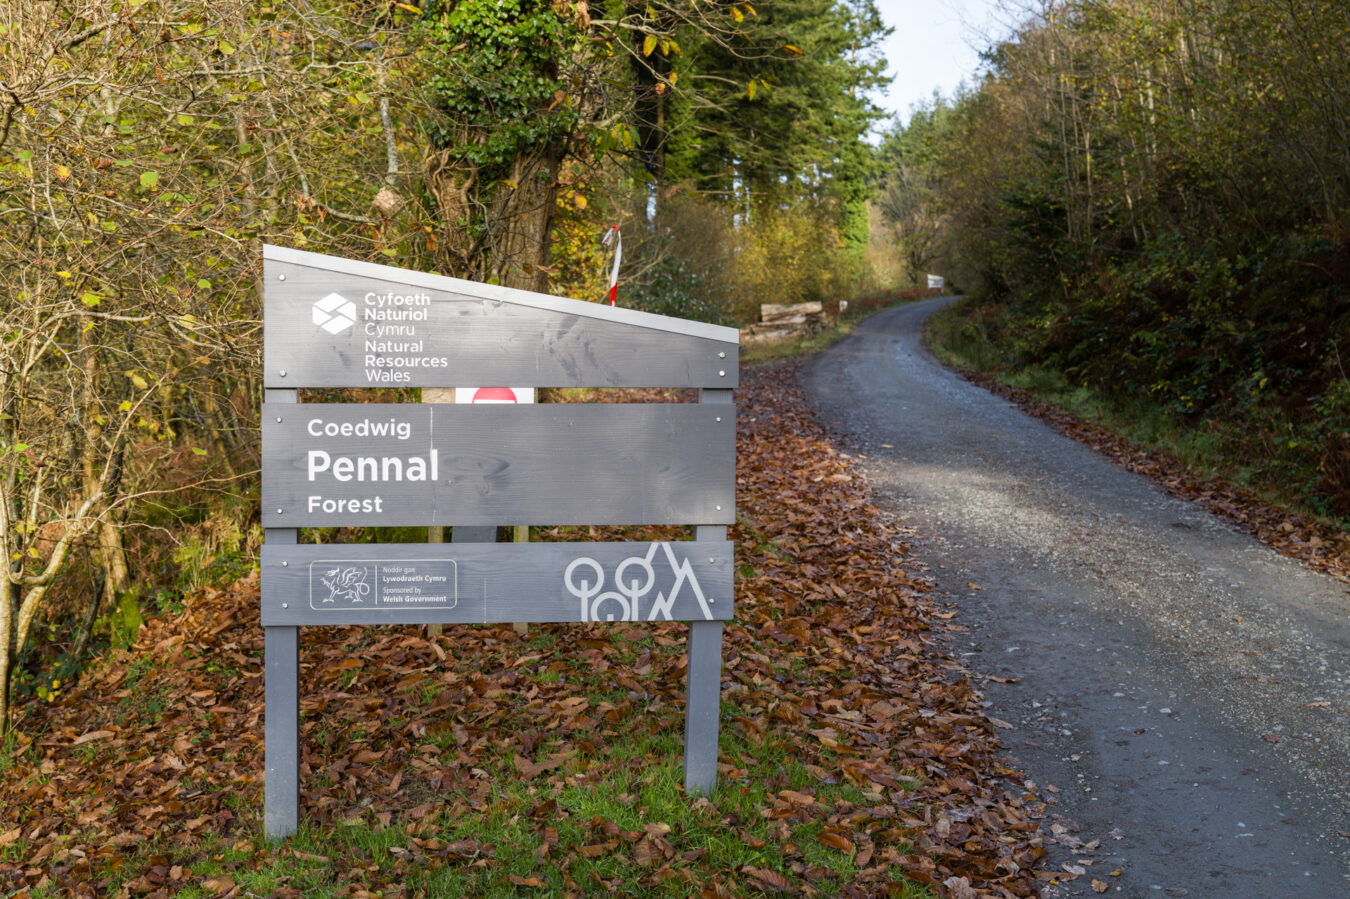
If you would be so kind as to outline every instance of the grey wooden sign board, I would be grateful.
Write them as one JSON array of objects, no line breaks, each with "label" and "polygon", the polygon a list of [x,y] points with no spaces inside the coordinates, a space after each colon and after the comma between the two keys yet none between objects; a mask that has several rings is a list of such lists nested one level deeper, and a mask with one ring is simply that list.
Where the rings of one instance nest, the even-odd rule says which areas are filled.
[{"label": "grey wooden sign board", "polygon": [[[608,621],[686,621],[689,627],[684,769],[686,790],[711,791],[716,781],[723,623],[733,617],[733,550],[725,527],[734,521],[735,437],[731,388],[737,384],[737,330],[267,245],[264,249],[264,349],[262,620],[265,630],[265,834],[270,839],[294,833],[300,821],[299,631],[305,625]],[[301,545],[299,527],[337,525],[447,525],[471,533],[507,520],[562,524],[692,524],[695,540],[645,543],[473,543],[427,544]],[[699,387],[699,404],[486,406],[437,404],[300,404],[301,387],[447,387],[461,384],[599,387]]]},{"label": "grey wooden sign board", "polygon": [[468,383],[490,386],[680,387],[731,388],[737,386],[738,335],[735,329],[305,252],[269,246],[264,248],[264,387],[454,387]]},{"label": "grey wooden sign board", "polygon": [[437,544],[263,546],[262,624],[266,625],[305,625],[439,623],[642,621],[723,621],[732,617],[732,543],[682,541],[645,543]]},{"label": "grey wooden sign board", "polygon": [[551,524],[733,523],[735,423],[726,410],[706,405],[676,404],[437,405],[419,404],[307,404],[300,406],[263,404],[263,521],[264,527],[434,525],[494,525],[500,522],[533,521]]}]

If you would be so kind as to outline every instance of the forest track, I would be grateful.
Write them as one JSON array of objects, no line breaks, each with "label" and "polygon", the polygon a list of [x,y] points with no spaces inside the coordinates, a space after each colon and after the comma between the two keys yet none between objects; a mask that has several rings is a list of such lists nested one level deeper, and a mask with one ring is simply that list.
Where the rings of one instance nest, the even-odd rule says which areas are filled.
[{"label": "forest track", "polygon": [[1350,897],[1350,592],[1345,583],[1307,570],[1191,503],[1177,498],[943,368],[919,342],[923,320],[947,300],[928,300],[879,313],[803,369],[803,391],[858,460],[882,504],[917,530],[916,555],[927,563],[937,591],[959,609],[951,650],[985,691],[988,715],[1010,723],[1005,740],[1012,763],[1056,800],[1046,821],[1048,841],[1071,871],[1052,894],[1219,897]]}]

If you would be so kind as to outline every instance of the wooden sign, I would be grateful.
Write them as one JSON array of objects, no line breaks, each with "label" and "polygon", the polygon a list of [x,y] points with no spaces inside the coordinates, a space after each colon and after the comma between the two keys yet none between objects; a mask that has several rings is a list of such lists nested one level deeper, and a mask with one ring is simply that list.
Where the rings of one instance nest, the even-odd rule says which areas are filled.
[{"label": "wooden sign", "polygon": [[527,384],[542,387],[686,387],[733,388],[737,385],[738,333],[735,329],[272,246],[264,246],[264,375],[266,388],[313,387],[454,387],[460,384]]},{"label": "wooden sign", "polygon": [[[723,623],[733,616],[734,563],[725,525],[735,522],[735,427],[731,388],[737,384],[737,330],[269,246],[264,249],[265,401],[262,412],[262,620],[265,630],[265,835],[283,837],[299,828],[299,632],[301,626],[518,622],[689,622],[684,765],[686,790],[710,791],[716,783]],[[497,387],[474,391],[477,402],[402,404],[301,404],[299,388],[408,386],[435,391],[461,384],[527,384],[564,387],[698,387],[699,404],[523,404]],[[480,543],[503,521],[555,524],[669,524],[693,526],[694,540],[642,543]],[[452,543],[301,545],[301,526],[452,525]]]},{"label": "wooden sign", "polygon": [[263,405],[263,523],[265,527],[433,525],[491,525],[515,521],[568,524],[734,523],[734,416],[731,408],[686,404],[551,404],[531,405],[325,404]]}]

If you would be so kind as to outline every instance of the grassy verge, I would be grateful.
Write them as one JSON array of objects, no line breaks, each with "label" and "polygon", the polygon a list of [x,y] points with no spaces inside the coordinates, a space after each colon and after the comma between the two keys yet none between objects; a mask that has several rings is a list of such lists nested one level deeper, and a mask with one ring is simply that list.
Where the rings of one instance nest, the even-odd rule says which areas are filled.
[{"label": "grassy verge", "polygon": [[[689,797],[682,786],[682,710],[674,700],[683,678],[684,631],[676,626],[571,627],[542,625],[522,637],[509,628],[456,628],[441,640],[443,662],[427,640],[408,628],[326,629],[307,638],[304,783],[305,825],[292,839],[271,845],[260,839],[257,670],[260,647],[234,627],[223,632],[239,657],[236,668],[220,668],[221,646],[114,658],[91,687],[119,686],[73,721],[61,712],[36,739],[9,738],[0,754],[0,780],[25,800],[22,824],[0,834],[0,893],[34,899],[72,895],[85,883],[102,895],[205,897],[399,897],[564,895],[735,896],[785,891],[832,895],[863,877],[874,891],[904,899],[932,899],[932,891],[909,877],[900,859],[915,851],[883,813],[922,785],[919,780],[851,778],[834,773],[852,754],[802,751],[756,697],[731,689],[722,712],[720,787],[712,797]],[[156,620],[155,636],[172,640],[207,612],[206,603],[193,603],[177,623]],[[762,675],[791,680],[813,673],[803,659],[786,654]]]},{"label": "grassy verge", "polygon": [[757,344],[744,349],[741,354],[741,364],[747,366],[761,365],[791,357],[812,355],[827,349],[850,334],[854,324],[853,320],[842,318],[834,325],[823,329],[807,337],[795,340],[788,340]]},{"label": "grassy verge", "polygon": [[[1262,502],[1273,504],[1335,531],[1350,530],[1350,520],[1328,514],[1325,507],[1307,493],[1307,485],[1317,482],[1318,472],[1304,470],[1306,463],[1281,452],[1280,437],[1270,437],[1256,453],[1249,439],[1235,439],[1233,425],[1214,422],[1181,420],[1145,394],[1128,397],[1108,396],[1072,382],[1059,370],[1028,364],[1011,365],[1008,353],[991,338],[993,311],[961,302],[940,310],[929,319],[926,338],[931,350],[946,364],[1021,392],[1078,420],[1111,432],[1133,447],[1162,457],[1168,465],[1179,467],[1192,480],[1220,481],[1235,485]],[[1280,434],[1279,423],[1251,422],[1249,426]],[[1282,472],[1281,477],[1272,477],[1272,471]]]},{"label": "grassy verge", "polygon": [[[796,890],[814,884],[829,894],[858,877],[858,851],[840,822],[856,809],[884,800],[872,786],[822,782],[783,743],[755,738],[745,715],[728,704],[720,754],[736,761],[715,797],[690,800],[681,784],[680,710],[665,704],[635,711],[627,689],[616,690],[610,673],[591,664],[568,664],[558,641],[576,637],[564,628],[541,628],[511,650],[511,656],[553,659],[537,675],[543,680],[566,678],[579,713],[624,720],[623,728],[595,728],[590,739],[578,739],[573,731],[553,739],[522,713],[511,723],[534,739],[523,746],[508,737],[477,746],[452,716],[385,756],[404,753],[426,770],[447,770],[465,753],[473,760],[462,776],[407,778],[394,811],[379,763],[342,764],[393,741],[389,721],[363,725],[361,715],[307,715],[315,753],[308,787],[328,794],[348,779],[367,798],[335,810],[282,844],[269,846],[247,831],[230,838],[204,830],[188,839],[173,833],[134,846],[88,870],[90,879],[132,895],[156,895],[161,889],[189,899],[227,895],[288,897],[594,895],[686,896],[708,889],[710,895],[755,893],[791,883]],[[633,627],[603,641],[605,657],[678,656],[681,642]],[[77,865],[88,858],[77,829],[49,856]],[[920,899],[932,893],[906,880],[898,867],[883,879],[893,885],[890,895]],[[444,674],[404,688],[422,703],[435,704]],[[90,743],[80,763],[117,765],[117,748]],[[6,850],[13,859],[32,858],[37,847],[20,838]],[[234,803],[236,813],[256,822],[256,798]],[[475,660],[448,671],[451,680],[470,676]],[[140,700],[125,698],[119,704],[134,718]],[[65,890],[37,888],[31,897],[66,895]],[[346,690],[362,695],[355,680]]]},{"label": "grassy verge", "polygon": [[1212,433],[1182,426],[1162,409],[1143,401],[1104,397],[1087,387],[1072,384],[1061,371],[1034,365],[1008,366],[1004,352],[990,340],[987,331],[978,317],[972,318],[967,303],[958,303],[938,311],[929,319],[927,337],[930,348],[945,363],[1027,392],[1040,401],[1064,410],[1084,420],[1107,428],[1144,448],[1167,452],[1202,474],[1217,475],[1226,470]]}]

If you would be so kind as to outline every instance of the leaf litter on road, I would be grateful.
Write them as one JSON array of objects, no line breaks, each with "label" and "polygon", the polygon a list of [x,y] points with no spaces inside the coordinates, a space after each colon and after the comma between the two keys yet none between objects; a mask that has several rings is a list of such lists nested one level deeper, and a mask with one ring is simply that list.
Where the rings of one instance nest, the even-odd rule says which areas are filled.
[{"label": "leaf litter on road", "polygon": [[[748,371],[738,392],[737,618],[726,627],[721,760],[718,793],[661,807],[659,777],[678,777],[684,682],[684,628],[676,625],[608,625],[447,627],[437,638],[408,627],[306,628],[302,638],[302,806],[306,831],[288,846],[261,842],[263,676],[256,576],[187,597],[182,612],[149,620],[135,647],[103,659],[55,703],[30,709],[0,775],[0,887],[13,894],[64,888],[74,895],[166,896],[188,886],[227,896],[256,881],[280,895],[303,895],[317,883],[328,896],[434,896],[435,877],[452,876],[475,892],[583,895],[603,889],[714,896],[785,892],[860,896],[896,893],[920,883],[941,896],[1033,896],[1043,858],[1037,790],[999,763],[998,723],[983,715],[978,692],[940,648],[938,610],[907,561],[906,531],[870,503],[861,476],[827,438],[796,390],[794,364]],[[672,529],[552,529],[543,539],[671,539]],[[645,390],[637,399],[671,402],[677,395]],[[351,827],[375,835],[347,841],[335,837]]]}]

